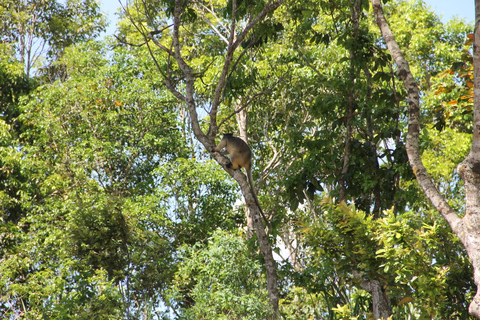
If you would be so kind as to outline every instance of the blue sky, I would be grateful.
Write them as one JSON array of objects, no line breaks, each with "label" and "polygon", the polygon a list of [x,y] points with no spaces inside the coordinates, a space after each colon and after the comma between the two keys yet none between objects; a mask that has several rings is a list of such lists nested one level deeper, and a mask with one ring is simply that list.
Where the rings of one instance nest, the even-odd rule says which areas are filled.
[{"label": "blue sky", "polygon": [[473,22],[475,13],[474,0],[424,0],[431,8],[434,11],[438,14],[443,16],[443,21],[445,22],[456,16],[456,17],[465,18],[467,22]]},{"label": "blue sky", "polygon": [[[426,4],[430,6],[432,10],[436,12],[439,15],[443,17],[442,21],[445,22],[453,18],[454,17],[465,18],[467,22],[474,22],[474,0],[424,0]],[[100,0],[102,3],[102,10],[108,14],[111,25],[107,30],[106,34],[109,35],[113,34],[115,30],[115,22],[116,18],[114,15],[116,9],[120,7],[118,0]],[[126,2],[126,0],[122,0],[122,4]]]}]

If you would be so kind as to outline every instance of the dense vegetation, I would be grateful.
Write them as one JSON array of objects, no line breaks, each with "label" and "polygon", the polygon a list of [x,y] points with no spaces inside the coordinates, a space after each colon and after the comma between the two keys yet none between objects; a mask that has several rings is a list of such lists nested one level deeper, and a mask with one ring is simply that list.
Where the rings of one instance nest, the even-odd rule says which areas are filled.
[{"label": "dense vegetation", "polygon": [[[115,36],[98,37],[107,24],[95,0],[39,1],[0,0],[0,209],[0,319],[262,319],[280,317],[287,319],[373,319],[382,310],[393,319],[470,319],[467,309],[477,290],[472,265],[462,243],[423,192],[408,161],[406,147],[409,96],[377,26],[369,0],[289,0],[266,13],[264,0],[198,1],[132,0],[121,10]],[[465,187],[455,168],[468,155],[472,141],[474,99],[473,92],[472,24],[458,18],[445,23],[420,0],[390,0],[383,8],[418,85],[421,101],[420,149],[424,165],[438,190],[457,213],[465,212]],[[254,174],[260,203],[271,224],[263,230],[238,175],[222,168],[221,155],[209,153],[208,145],[228,131],[246,138],[254,153]],[[277,265],[269,264],[269,250]]]}]

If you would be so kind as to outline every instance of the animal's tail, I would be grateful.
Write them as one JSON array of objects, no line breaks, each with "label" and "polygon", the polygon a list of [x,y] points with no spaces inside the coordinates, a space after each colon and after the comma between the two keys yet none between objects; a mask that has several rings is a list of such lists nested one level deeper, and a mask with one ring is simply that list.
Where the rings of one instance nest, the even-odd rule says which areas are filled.
[{"label": "animal's tail", "polygon": [[247,174],[251,189],[256,203],[259,209],[264,220],[269,227],[271,229],[270,224],[268,220],[266,218],[259,202],[256,192],[253,181],[253,178],[250,170],[247,169]]}]

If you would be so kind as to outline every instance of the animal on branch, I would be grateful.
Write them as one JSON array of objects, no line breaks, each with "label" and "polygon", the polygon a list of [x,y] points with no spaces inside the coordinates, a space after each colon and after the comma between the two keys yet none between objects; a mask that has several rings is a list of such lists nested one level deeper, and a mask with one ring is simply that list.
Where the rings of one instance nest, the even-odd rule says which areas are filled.
[{"label": "animal on branch", "polygon": [[253,196],[265,222],[270,225],[264,214],[262,209],[259,203],[258,198],[256,194],[251,171],[252,159],[252,152],[250,148],[246,142],[240,138],[234,136],[230,133],[225,133],[220,143],[216,146],[212,152],[217,152],[225,148],[226,150],[226,154],[230,154],[230,162],[227,167],[235,170],[239,170],[243,167],[246,169],[247,175]]}]

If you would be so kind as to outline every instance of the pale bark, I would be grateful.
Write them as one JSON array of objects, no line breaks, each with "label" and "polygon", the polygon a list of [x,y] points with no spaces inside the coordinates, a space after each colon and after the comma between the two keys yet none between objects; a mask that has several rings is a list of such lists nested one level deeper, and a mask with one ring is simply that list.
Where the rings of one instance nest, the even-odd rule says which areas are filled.
[{"label": "pale bark", "polygon": [[469,307],[469,313],[480,320],[480,218],[480,0],[475,0],[475,25],[473,51],[474,73],[474,119],[472,145],[469,153],[465,160],[457,166],[457,170],[464,182],[466,197],[466,213],[463,219],[464,225],[464,237],[461,238],[473,265],[474,273],[474,279],[477,286],[477,292]]},{"label": "pale bark", "polygon": [[389,298],[385,290],[381,285],[380,281],[376,280],[369,281],[362,281],[361,286],[364,290],[371,294],[372,298],[372,306],[373,310],[372,311],[374,319],[388,319],[391,314],[391,307]]},{"label": "pale bark", "polygon": [[[210,124],[208,135],[203,132],[200,126],[195,98],[195,74],[183,57],[180,31],[182,23],[182,9],[185,1],[175,0],[173,23],[172,47],[168,48],[154,37],[162,34],[163,30],[156,30],[146,33],[142,27],[137,25],[137,29],[144,34],[146,45],[151,41],[167,54],[174,59],[184,76],[184,85],[183,89],[178,89],[174,80],[168,74],[169,70],[165,71],[157,64],[158,71],[162,74],[166,86],[176,98],[184,102],[189,113],[192,130],[197,140],[210,152],[215,146],[215,137],[218,131],[217,114],[218,108],[221,103],[227,81],[235,65],[233,61],[234,54],[244,40],[255,25],[264,19],[266,15],[279,7],[285,0],[268,1],[262,11],[256,16],[251,18],[241,31],[237,32],[236,9],[236,1],[232,0],[232,19],[228,27],[228,40],[224,36],[222,40],[226,43],[224,63],[215,88],[210,113]],[[247,220],[251,221],[257,234],[258,243],[263,256],[266,271],[267,287],[270,303],[275,313],[275,317],[279,317],[279,297],[277,285],[277,278],[276,263],[273,257],[272,247],[266,234],[260,212],[251,190],[246,176],[239,170],[234,170],[227,168],[228,160],[221,153],[213,152],[212,156],[239,184],[246,203],[249,209],[249,216]],[[151,50],[150,52],[153,60],[157,63],[155,56]],[[220,30],[212,30],[218,34]],[[136,23],[131,19],[132,23]]]},{"label": "pale bark", "polygon": [[379,280],[363,280],[362,273],[358,271],[353,271],[353,277],[360,281],[360,287],[372,295],[372,314],[374,319],[389,319],[391,315],[391,305],[389,297],[386,290],[382,284]]},{"label": "pale bark", "polygon": [[[380,30],[390,52],[398,68],[398,74],[401,78],[408,91],[409,109],[408,134],[406,140],[406,148],[410,164],[417,178],[419,184],[428,198],[449,224],[453,231],[463,243],[474,269],[474,279],[478,289],[480,286],[480,0],[475,0],[475,10],[476,14],[473,56],[474,66],[474,119],[473,134],[471,150],[465,160],[458,165],[457,170],[464,182],[466,199],[465,197],[466,208],[464,217],[461,219],[449,205],[446,200],[438,191],[426,171],[421,160],[419,149],[420,118],[419,107],[419,96],[418,87],[410,71],[409,66],[396,42],[384,16],[381,0],[372,0],[374,12]],[[470,314],[480,320],[480,292],[477,288],[477,292],[469,307]]]},{"label": "pale bark", "polygon": [[430,177],[428,175],[420,157],[419,145],[420,123],[420,115],[419,108],[420,102],[418,86],[409,68],[409,64],[404,57],[402,52],[395,40],[394,36],[390,29],[383,12],[381,0],[372,0],[373,7],[377,23],[381,31],[388,48],[398,68],[398,74],[406,86],[408,94],[409,111],[408,124],[408,131],[406,139],[406,149],[410,164],[416,176],[417,180],[432,203],[440,212],[448,222],[454,231],[456,233],[462,229],[461,221],[443,196],[439,193]]},{"label": "pale bark", "polygon": [[[248,108],[242,108],[241,106],[237,106],[236,108],[237,113],[235,115],[239,130],[239,137],[242,138],[248,145],[248,136],[247,132],[248,124],[248,119],[247,114]],[[250,239],[253,236],[255,231],[255,227],[253,219],[252,220],[253,215],[249,213],[246,217],[247,225],[247,234]]]}]

